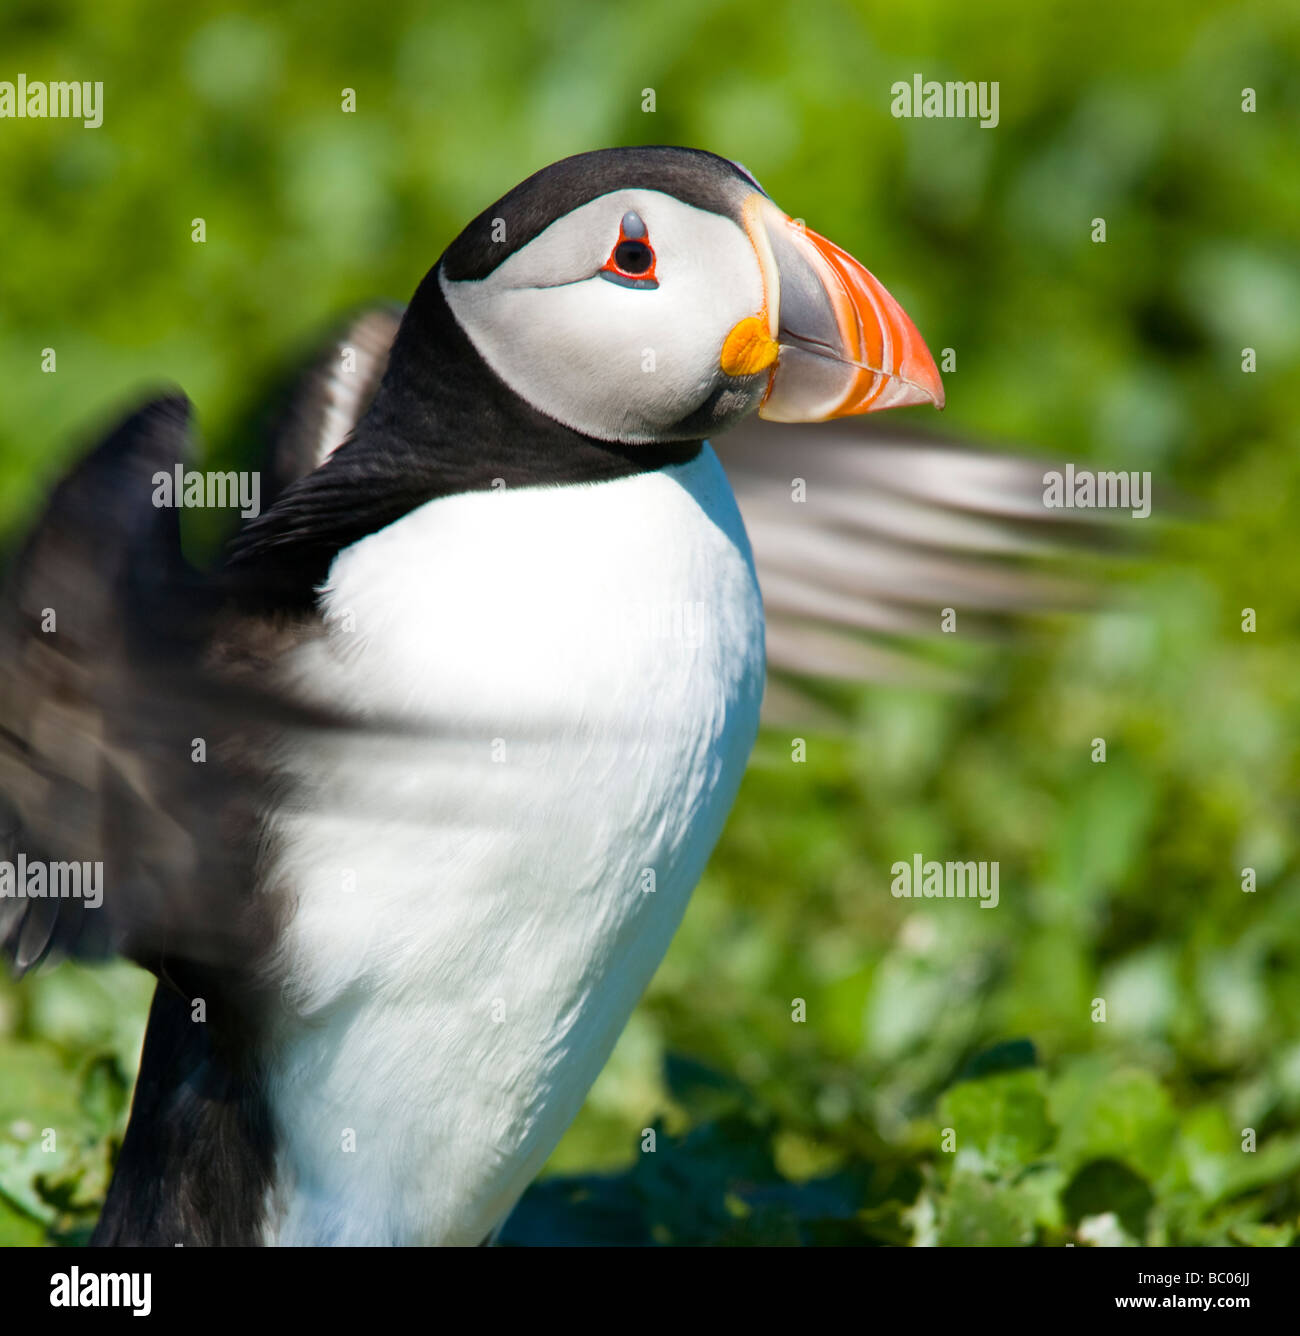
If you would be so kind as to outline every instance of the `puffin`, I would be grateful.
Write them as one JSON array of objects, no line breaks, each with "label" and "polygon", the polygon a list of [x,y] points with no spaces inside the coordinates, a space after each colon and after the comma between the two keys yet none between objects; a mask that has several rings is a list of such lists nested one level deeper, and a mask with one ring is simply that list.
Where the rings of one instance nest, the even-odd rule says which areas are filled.
[{"label": "puffin", "polygon": [[347,331],[346,357],[314,372],[267,445],[263,506],[207,569],[186,560],[177,507],[157,504],[157,479],[195,464],[190,404],[165,390],[131,411],[59,484],[9,570],[0,612],[0,856],[28,867],[73,862],[102,872],[102,898],[13,893],[0,898],[0,942],[19,974],[49,958],[125,956],[157,975],[128,1126],[92,1242],[102,1245],[489,1245],[575,1116],[667,949],[723,828],[757,736],[766,675],[764,601],[745,519],[711,440],[750,419],[802,425],[944,400],[940,373],[910,318],[863,264],[780,209],[742,165],[697,149],[647,146],[588,152],[541,169],[482,212],[445,250],[402,311],[368,315]]}]

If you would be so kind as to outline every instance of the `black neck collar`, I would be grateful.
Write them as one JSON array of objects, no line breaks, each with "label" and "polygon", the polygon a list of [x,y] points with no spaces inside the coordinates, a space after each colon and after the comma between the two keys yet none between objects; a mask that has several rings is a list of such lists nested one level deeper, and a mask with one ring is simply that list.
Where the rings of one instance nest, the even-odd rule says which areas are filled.
[{"label": "black neck collar", "polygon": [[508,388],[477,353],[446,303],[435,266],[421,283],[400,326],[382,384],[352,438],[337,449],[325,465],[291,484],[266,513],[247,525],[233,541],[223,575],[237,603],[258,610],[308,611],[338,552],[436,498],[495,487],[547,486],[609,480],[688,462],[699,454],[703,441],[626,446],[597,441],[542,414]]}]

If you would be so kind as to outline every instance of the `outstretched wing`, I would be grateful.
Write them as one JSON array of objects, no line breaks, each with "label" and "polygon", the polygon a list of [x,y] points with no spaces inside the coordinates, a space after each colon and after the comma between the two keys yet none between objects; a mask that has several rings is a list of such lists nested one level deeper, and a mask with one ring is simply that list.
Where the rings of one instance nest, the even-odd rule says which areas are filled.
[{"label": "outstretched wing", "polygon": [[[958,678],[915,652],[923,642],[940,636],[945,610],[951,609],[962,636],[1002,637],[1032,613],[1083,607],[1095,597],[1095,588],[1067,574],[1068,558],[1111,539],[1107,526],[1073,520],[1043,505],[1044,460],[979,449],[904,429],[845,423],[786,426],[750,420],[712,442],[732,482],[751,539],[767,616],[769,669],[778,675],[809,679],[898,682],[942,688],[958,685]],[[789,685],[768,693],[767,716],[797,712],[800,698]]]},{"label": "outstretched wing", "polygon": [[371,402],[383,376],[403,311],[399,305],[365,308],[340,324],[336,334],[317,349],[306,367],[294,367],[258,407],[251,421],[242,428],[246,435],[264,442],[263,502],[271,506],[287,485],[319,466],[352,433]]},{"label": "outstretched wing", "polygon": [[55,491],[44,515],[10,569],[0,610],[0,857],[9,873],[0,888],[0,946],[21,973],[53,950],[91,957],[119,952],[163,973],[174,959],[214,964],[249,963],[265,935],[259,919],[270,906],[254,897],[250,853],[257,801],[256,780],[228,760],[237,729],[257,728],[260,710],[254,693],[216,678],[202,663],[216,610],[204,584],[182,559],[176,510],[154,505],[156,473],[169,474],[188,457],[189,403],[181,394],[157,398],[126,418]]}]

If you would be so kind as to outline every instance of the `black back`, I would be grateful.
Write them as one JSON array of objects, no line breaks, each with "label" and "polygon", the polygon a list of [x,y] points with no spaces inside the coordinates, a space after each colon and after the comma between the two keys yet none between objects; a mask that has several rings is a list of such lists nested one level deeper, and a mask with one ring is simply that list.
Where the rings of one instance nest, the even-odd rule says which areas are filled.
[{"label": "black back", "polygon": [[700,438],[666,445],[623,445],[594,439],[549,418],[510,390],[480,357],[446,303],[435,267],[421,283],[399,328],[383,382],[354,435],[319,468],[290,485],[272,508],[248,525],[234,540],[224,578],[238,604],[249,609],[299,611],[310,608],[335,556],[346,547],[383,528],[436,497],[501,486],[543,486],[607,480],[687,462],[703,448]]},{"label": "black back", "polygon": [[[256,1065],[257,1037],[245,1019],[229,1015],[196,1024],[193,1002],[160,981],[155,991],[127,1130],[101,1216],[90,1242],[97,1246],[248,1246],[260,1243],[273,1167],[273,1127]],[[211,988],[201,985],[206,1006],[222,1007],[222,991],[215,979]]]}]

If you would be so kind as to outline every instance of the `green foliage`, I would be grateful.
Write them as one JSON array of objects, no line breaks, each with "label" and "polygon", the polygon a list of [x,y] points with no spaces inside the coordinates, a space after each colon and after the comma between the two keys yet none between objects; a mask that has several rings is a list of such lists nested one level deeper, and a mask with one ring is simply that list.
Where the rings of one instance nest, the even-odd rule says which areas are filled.
[{"label": "green foliage", "polygon": [[[692,142],[746,162],[782,205],[859,256],[895,291],[933,348],[956,348],[944,429],[1155,475],[1158,508],[1108,610],[1045,620],[1022,645],[982,657],[977,691],[947,697],[899,687],[861,692],[844,736],[809,735],[807,763],[792,765],[788,736],[764,735],[720,849],[662,969],[544,1180],[527,1196],[506,1237],[524,1241],[942,1244],[1184,1243],[1290,1247],[1300,1223],[1300,861],[1296,858],[1300,633],[1295,517],[1300,507],[1294,368],[1300,357],[1299,25],[1293,4],[1099,3],[1083,8],[916,0],[907,6],[671,0],[646,9],[570,4],[442,5],[114,6],[19,0],[5,9],[6,71],[107,81],[104,128],[4,122],[0,155],[9,225],[0,317],[0,529],[12,532],[109,409],[165,378],[181,382],[197,403],[214,456],[232,457],[253,390],[352,302],[407,295],[462,223],[525,174],[564,154],[609,143]],[[65,967],[0,994],[0,1237],[9,1242],[77,1239],[102,1191],[148,999],[143,975]],[[888,868],[914,854],[1000,860],[1001,905],[893,899]],[[914,74],[1001,82],[1001,125],[891,119],[888,86]],[[58,374],[40,374],[44,346],[58,349]],[[357,88],[358,113],[339,113],[342,88]],[[207,218],[208,242],[190,242],[193,217]]]},{"label": "green foliage", "polygon": [[1055,1077],[1038,1068],[1001,1071],[956,1083],[941,1095],[923,1138],[939,1130],[938,1148],[912,1157],[878,1147],[864,1155],[843,1148],[830,1172],[813,1172],[807,1137],[816,1137],[824,1151],[841,1139],[834,1128],[791,1130],[743,1088],[712,1082],[703,1099],[673,1080],[671,1060],[666,1084],[672,1107],[688,1109],[693,1130],[674,1138],[657,1125],[653,1146],[644,1135],[634,1165],[618,1174],[554,1176],[531,1191],[505,1231],[505,1244],[561,1243],[814,1245],[819,1244],[982,1246],[1096,1244],[1288,1246],[1295,1234],[1300,1137],[1278,1134],[1247,1158],[1216,1104],[1196,1104],[1179,1119],[1162,1084],[1146,1072],[1085,1058],[1064,1062]]},{"label": "green foliage", "polygon": [[98,1213],[124,1125],[151,983],[140,971],[121,965],[98,970],[66,965],[5,994],[14,1011],[0,1010],[7,1036],[0,1050],[0,1244],[85,1243]]}]

